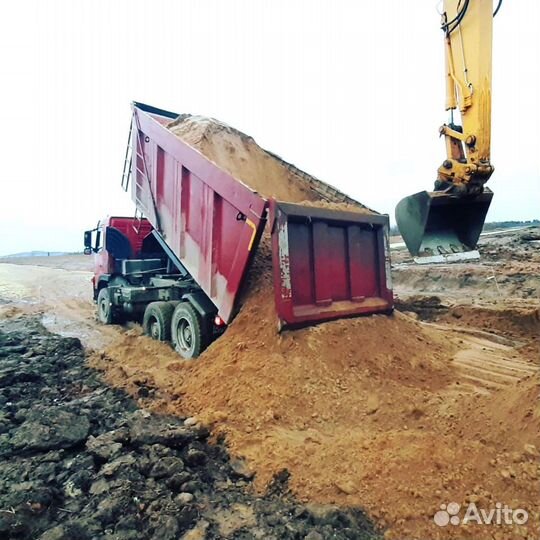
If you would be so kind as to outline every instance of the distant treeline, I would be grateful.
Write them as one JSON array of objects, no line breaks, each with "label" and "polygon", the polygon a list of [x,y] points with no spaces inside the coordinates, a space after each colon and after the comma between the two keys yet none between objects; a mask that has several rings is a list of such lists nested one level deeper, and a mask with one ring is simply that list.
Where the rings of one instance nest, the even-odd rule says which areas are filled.
[{"label": "distant treeline", "polygon": [[536,219],[535,220],[523,221],[511,221],[493,222],[485,223],[482,231],[492,231],[490,230],[509,228],[527,226],[540,226],[540,220]]},{"label": "distant treeline", "polygon": [[[500,221],[485,223],[482,231],[491,231],[499,229],[512,228],[516,227],[531,226],[540,226],[540,220],[536,219],[535,220],[521,221]],[[399,230],[396,225],[390,227],[390,235],[395,236],[400,235]]]},{"label": "distant treeline", "polygon": [[21,258],[36,257],[59,256],[74,254],[79,252],[67,252],[45,251],[32,251],[28,252],[22,252],[6,255],[0,256],[0,258]]}]

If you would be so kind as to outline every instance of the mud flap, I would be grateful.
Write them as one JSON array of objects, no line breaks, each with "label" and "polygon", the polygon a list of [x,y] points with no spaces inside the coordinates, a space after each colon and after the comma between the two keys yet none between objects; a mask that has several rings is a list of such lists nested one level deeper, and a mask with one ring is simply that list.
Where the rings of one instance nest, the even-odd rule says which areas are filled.
[{"label": "mud flap", "polygon": [[443,192],[431,192],[423,191],[402,199],[396,207],[396,221],[401,234],[410,253],[415,257],[431,262],[450,262],[463,259],[478,258],[479,254],[475,250],[493,195],[489,189],[485,189],[482,194],[467,197],[454,195]]}]

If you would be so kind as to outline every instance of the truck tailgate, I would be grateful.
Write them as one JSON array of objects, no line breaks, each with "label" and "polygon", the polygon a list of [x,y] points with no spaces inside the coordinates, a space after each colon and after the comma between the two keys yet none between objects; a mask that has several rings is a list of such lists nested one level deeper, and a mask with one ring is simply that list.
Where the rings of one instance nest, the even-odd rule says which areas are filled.
[{"label": "truck tailgate", "polygon": [[285,203],[270,200],[272,232],[272,251],[276,310],[282,326],[301,326],[332,319],[363,314],[392,311],[393,305],[388,239],[388,216]]}]

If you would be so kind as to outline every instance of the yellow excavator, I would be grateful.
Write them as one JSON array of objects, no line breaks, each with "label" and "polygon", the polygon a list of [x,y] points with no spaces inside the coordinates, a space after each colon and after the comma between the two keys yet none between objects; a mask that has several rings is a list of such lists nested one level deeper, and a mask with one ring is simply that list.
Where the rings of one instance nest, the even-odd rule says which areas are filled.
[{"label": "yellow excavator", "polygon": [[[445,139],[446,158],[438,169],[433,192],[423,191],[402,199],[396,207],[396,221],[401,234],[409,251],[417,263],[450,262],[480,257],[476,247],[493,195],[492,191],[484,186],[494,171],[490,158],[492,53],[492,39],[493,17],[499,10],[502,0],[493,8],[493,0],[443,0],[442,29],[444,33],[446,69],[446,110],[450,112],[450,122],[440,127],[439,134]],[[455,113],[461,118],[455,121]]]}]

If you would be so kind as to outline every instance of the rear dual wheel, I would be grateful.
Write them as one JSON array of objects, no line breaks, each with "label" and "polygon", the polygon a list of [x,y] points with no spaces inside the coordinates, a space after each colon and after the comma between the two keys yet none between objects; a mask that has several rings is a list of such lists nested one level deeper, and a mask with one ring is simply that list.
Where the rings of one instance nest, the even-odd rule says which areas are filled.
[{"label": "rear dual wheel", "polygon": [[113,305],[109,288],[104,286],[99,292],[97,299],[97,316],[99,321],[103,324],[113,324],[118,322],[118,316]]},{"label": "rear dual wheel", "polygon": [[206,346],[201,318],[199,314],[190,303],[186,301],[180,302],[176,301],[168,302],[159,301],[148,304],[144,313],[143,326],[144,333],[153,339],[160,341],[171,341],[174,348],[183,358],[190,359],[199,356]]},{"label": "rear dual wheel", "polygon": [[171,323],[171,332],[172,342],[175,349],[181,356],[187,359],[194,358],[200,355],[206,344],[205,342],[201,318],[199,314],[189,302],[181,302],[175,308]]},{"label": "rear dual wheel", "polygon": [[143,329],[144,333],[153,339],[159,341],[170,341],[171,337],[171,323],[173,315],[177,302],[171,302],[160,301],[156,302],[151,302],[145,309],[143,320]]}]

